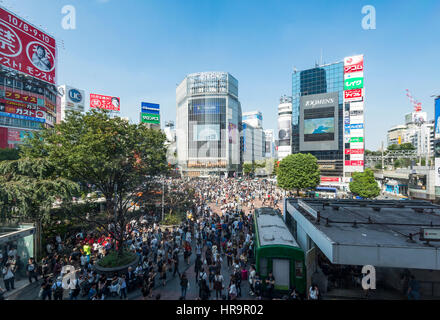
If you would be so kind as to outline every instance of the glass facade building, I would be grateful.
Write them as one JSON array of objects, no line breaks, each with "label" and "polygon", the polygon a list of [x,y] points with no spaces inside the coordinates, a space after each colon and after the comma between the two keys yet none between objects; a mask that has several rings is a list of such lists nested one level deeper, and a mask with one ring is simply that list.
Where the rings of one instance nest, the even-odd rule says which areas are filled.
[{"label": "glass facade building", "polygon": [[240,103],[238,99],[238,82],[231,74],[224,72],[202,72],[188,75],[176,89],[176,102],[177,106],[176,121],[176,135],[178,162],[184,176],[201,176],[225,174],[230,175],[241,170],[242,157],[241,152],[242,139],[240,137],[242,126],[241,120],[242,116]]},{"label": "glass facade building", "polygon": [[321,151],[317,150],[306,152],[312,154],[318,159],[321,169],[321,174],[327,176],[343,176],[344,147],[343,143],[344,131],[343,101],[344,67],[344,61],[320,66],[310,69],[294,72],[292,79],[292,153],[300,153],[300,126],[301,108],[301,97],[329,93],[337,93],[338,99],[338,114],[337,121],[338,139],[338,149]]}]

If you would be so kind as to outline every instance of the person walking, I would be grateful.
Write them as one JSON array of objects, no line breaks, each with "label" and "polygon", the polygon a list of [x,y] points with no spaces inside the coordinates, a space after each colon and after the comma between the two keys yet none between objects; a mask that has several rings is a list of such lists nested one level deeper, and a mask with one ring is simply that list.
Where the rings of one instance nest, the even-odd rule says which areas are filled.
[{"label": "person walking", "polygon": [[319,292],[318,288],[316,284],[312,284],[310,288],[309,289],[309,300],[318,300],[319,296]]},{"label": "person walking", "polygon": [[59,276],[56,281],[52,286],[52,288],[53,296],[54,300],[63,300],[64,289],[63,286],[62,282],[62,278],[63,277]]},{"label": "person walking", "polygon": [[35,262],[34,258],[30,258],[26,267],[26,271],[28,276],[29,283],[32,283],[32,279],[35,279],[36,282],[38,282],[37,268],[37,264]]},{"label": "person walking", "polygon": [[14,290],[15,289],[14,285],[15,275],[12,268],[10,263],[6,263],[2,271],[3,275],[4,284],[5,284],[6,291]]},{"label": "person walking", "polygon": [[216,298],[217,300],[222,298],[222,291],[224,288],[224,279],[222,275],[218,269],[217,272],[214,278],[214,289],[216,292]]},{"label": "person walking", "polygon": [[185,273],[183,273],[180,277],[181,296],[180,298],[181,300],[185,300],[186,299],[186,295],[187,291],[189,288],[189,282],[187,278]]}]

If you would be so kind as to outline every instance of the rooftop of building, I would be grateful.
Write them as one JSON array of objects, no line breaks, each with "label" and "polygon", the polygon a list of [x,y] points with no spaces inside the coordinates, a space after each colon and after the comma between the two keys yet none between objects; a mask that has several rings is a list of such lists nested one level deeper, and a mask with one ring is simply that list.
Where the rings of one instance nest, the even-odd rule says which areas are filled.
[{"label": "rooftop of building", "polygon": [[296,199],[288,199],[289,204],[294,207],[308,220],[314,224],[315,228],[322,232],[332,241],[340,245],[365,246],[384,246],[414,248],[440,248],[440,242],[427,242],[420,239],[421,227],[440,228],[440,206],[434,205],[427,201],[409,200],[341,200],[315,199],[300,199],[310,208],[309,212],[315,213],[318,218],[313,217]]}]

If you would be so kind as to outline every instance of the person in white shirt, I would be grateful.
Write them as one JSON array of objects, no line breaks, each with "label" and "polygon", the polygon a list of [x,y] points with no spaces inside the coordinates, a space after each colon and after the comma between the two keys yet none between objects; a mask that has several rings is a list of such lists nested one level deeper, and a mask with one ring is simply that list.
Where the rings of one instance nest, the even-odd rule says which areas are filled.
[{"label": "person in white shirt", "polygon": [[319,291],[317,285],[315,285],[313,284],[309,289],[309,299],[312,300],[318,300],[319,295]]}]

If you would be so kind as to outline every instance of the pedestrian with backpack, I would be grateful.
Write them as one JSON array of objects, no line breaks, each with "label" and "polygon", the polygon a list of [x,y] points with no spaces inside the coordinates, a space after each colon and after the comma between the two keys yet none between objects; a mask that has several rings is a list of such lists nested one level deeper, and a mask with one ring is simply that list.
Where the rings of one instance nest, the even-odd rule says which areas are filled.
[{"label": "pedestrian with backpack", "polygon": [[63,296],[64,292],[62,281],[62,277],[58,277],[56,282],[53,284],[52,289],[54,300],[63,300]]}]

